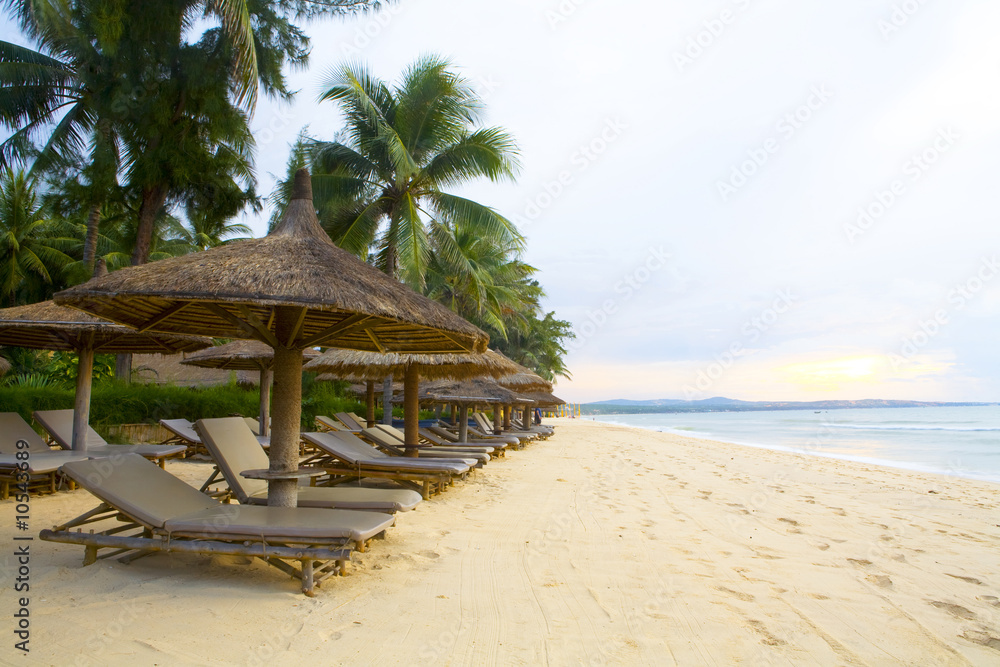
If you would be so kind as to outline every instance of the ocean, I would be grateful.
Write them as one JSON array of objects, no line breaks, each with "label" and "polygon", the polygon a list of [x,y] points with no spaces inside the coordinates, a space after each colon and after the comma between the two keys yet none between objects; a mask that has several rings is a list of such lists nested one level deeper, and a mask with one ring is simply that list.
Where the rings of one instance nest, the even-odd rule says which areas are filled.
[{"label": "ocean", "polygon": [[974,407],[942,407],[814,410],[599,415],[586,417],[606,422],[750,446],[956,476],[1000,483],[1000,406],[978,406]]}]

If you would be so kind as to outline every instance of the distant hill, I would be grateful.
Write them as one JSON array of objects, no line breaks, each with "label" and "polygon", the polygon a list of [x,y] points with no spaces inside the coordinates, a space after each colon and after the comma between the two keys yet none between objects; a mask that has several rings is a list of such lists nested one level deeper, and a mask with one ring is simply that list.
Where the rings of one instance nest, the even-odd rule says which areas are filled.
[{"label": "distant hill", "polygon": [[721,397],[714,397],[695,401],[688,401],[676,399],[659,399],[645,400],[615,399],[583,404],[582,409],[583,414],[621,414],[677,412],[733,411],[800,410],[808,409],[819,410],[857,408],[889,408],[998,405],[995,403],[953,402],[927,402],[903,400],[870,399],[856,400],[831,400],[810,402],[768,401],[751,402]]}]

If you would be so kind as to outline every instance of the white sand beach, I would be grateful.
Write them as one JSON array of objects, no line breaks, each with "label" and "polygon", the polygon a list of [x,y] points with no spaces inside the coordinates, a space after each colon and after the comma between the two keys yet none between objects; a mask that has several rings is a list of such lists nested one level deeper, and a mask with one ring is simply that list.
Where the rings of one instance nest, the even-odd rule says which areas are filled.
[{"label": "white sand beach", "polygon": [[[264,565],[238,559],[156,554],[127,565],[108,560],[82,569],[83,547],[32,542],[31,653],[17,656],[8,626],[0,661],[30,665],[322,664],[553,665],[588,664],[725,665],[1000,665],[1000,485],[737,446],[580,420],[558,420],[557,436],[496,461],[447,492],[398,517],[397,526],[366,553],[356,555],[349,576],[328,581],[313,599],[301,595],[295,581]],[[86,491],[77,491],[32,499],[32,530],[50,527],[97,504]],[[10,627],[14,604],[12,559],[3,557],[3,621]],[[167,469],[198,485],[211,471],[206,463],[174,462]],[[14,505],[0,503],[0,526],[5,546],[13,544]]]}]

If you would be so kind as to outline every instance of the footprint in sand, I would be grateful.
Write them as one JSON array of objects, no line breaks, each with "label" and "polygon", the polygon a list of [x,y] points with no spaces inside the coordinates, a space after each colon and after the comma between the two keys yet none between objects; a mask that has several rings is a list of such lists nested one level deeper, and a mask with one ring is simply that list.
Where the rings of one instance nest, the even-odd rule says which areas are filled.
[{"label": "footprint in sand", "polygon": [[935,607],[946,611],[956,617],[966,620],[975,620],[977,617],[975,613],[959,605],[938,601],[929,601],[929,604]]},{"label": "footprint in sand", "polygon": [[996,637],[985,632],[966,630],[961,637],[974,643],[1000,651],[1000,638]]},{"label": "footprint in sand", "polygon": [[990,605],[1000,607],[1000,600],[995,596],[987,595],[982,596],[978,596],[978,599]]},{"label": "footprint in sand", "polygon": [[870,582],[883,589],[889,589],[893,588],[893,584],[891,578],[886,575],[869,575],[866,579]]},{"label": "footprint in sand", "polygon": [[743,592],[735,591],[725,587],[717,587],[715,589],[737,598],[745,602],[752,602],[756,599],[754,596]]},{"label": "footprint in sand", "polygon": [[833,510],[836,515],[840,516],[847,516],[847,514],[842,508],[836,507],[830,507],[829,509]]},{"label": "footprint in sand", "polygon": [[947,576],[964,581],[971,584],[978,585],[983,585],[982,581],[973,577],[969,577],[947,573],[945,573]]},{"label": "footprint in sand", "polygon": [[792,526],[796,526],[796,527],[800,525],[798,521],[788,518],[780,517],[776,520],[783,522],[791,524]]},{"label": "footprint in sand", "polygon": [[747,622],[749,626],[763,637],[762,641],[765,645],[774,646],[778,646],[786,644],[786,642],[776,637],[768,631],[762,622],[755,620],[749,620]]},{"label": "footprint in sand", "polygon": [[851,563],[857,566],[862,567],[868,567],[874,564],[866,559],[861,559],[847,558],[846,560]]}]

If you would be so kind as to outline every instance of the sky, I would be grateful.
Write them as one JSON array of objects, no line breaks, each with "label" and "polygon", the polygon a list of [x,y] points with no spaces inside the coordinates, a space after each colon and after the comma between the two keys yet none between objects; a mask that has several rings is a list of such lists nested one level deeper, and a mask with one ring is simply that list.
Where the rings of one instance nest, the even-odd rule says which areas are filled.
[{"label": "sky", "polygon": [[[571,322],[577,335],[566,358],[573,379],[559,379],[555,393],[567,400],[731,397],[748,400],[894,399],[1000,401],[1000,366],[995,329],[1000,320],[1000,231],[996,179],[1000,174],[1000,4],[987,0],[844,0],[829,4],[787,0],[649,1],[404,0],[378,14],[308,24],[313,49],[308,68],[289,75],[298,95],[291,105],[262,100],[254,117],[260,193],[268,193],[284,171],[290,145],[304,125],[317,137],[331,138],[342,124],[334,106],[315,100],[328,71],[348,60],[364,62],[378,76],[392,81],[421,54],[442,54],[475,83],[487,104],[486,124],[504,126],[518,141],[523,166],[516,183],[473,183],[457,192],[492,206],[518,223],[529,241],[525,256],[547,292],[544,308]],[[259,236],[266,231],[266,212],[247,219]]]}]

